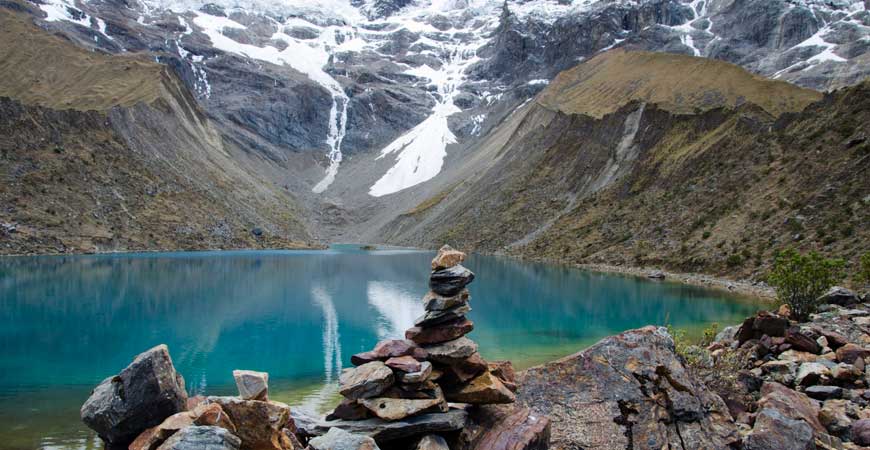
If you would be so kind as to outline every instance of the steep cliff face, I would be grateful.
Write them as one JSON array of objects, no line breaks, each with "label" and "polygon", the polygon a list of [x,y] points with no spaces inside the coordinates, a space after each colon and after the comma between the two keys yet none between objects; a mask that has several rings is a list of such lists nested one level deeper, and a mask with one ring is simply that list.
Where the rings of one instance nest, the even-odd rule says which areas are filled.
[{"label": "steep cliff face", "polygon": [[296,247],[310,240],[293,198],[277,186],[272,185],[256,174],[265,164],[249,159],[222,139],[189,92],[169,68],[134,56],[110,56],[91,53],[33,27],[25,16],[0,9],[0,52],[4,77],[0,78],[0,224],[0,253],[53,253],[132,250],[264,247]]},{"label": "steep cliff face", "polygon": [[[711,80],[732,68],[718,63],[699,71],[690,57],[685,64],[669,60],[673,78],[686,78],[681,91],[663,90],[673,81],[662,75],[644,80],[639,68],[623,67],[622,78],[607,78],[608,110],[592,95],[572,96],[576,92],[601,89],[593,83],[615,66],[594,59],[589,67],[566,72],[551,87],[493,134],[508,136],[484,145],[491,158],[476,174],[457,179],[441,194],[432,197],[383,228],[391,241],[428,246],[444,241],[482,250],[576,262],[666,266],[685,271],[702,271],[736,275],[758,275],[776,250],[789,246],[817,249],[853,260],[868,247],[867,223],[870,186],[862,174],[870,163],[865,124],[870,104],[870,84],[865,83],[824,96],[783,83],[775,84],[743,74],[693,86],[690,79]],[[633,55],[614,55],[612,63]],[[776,99],[776,105],[764,105],[766,99]],[[756,96],[766,91],[778,94]]]}]

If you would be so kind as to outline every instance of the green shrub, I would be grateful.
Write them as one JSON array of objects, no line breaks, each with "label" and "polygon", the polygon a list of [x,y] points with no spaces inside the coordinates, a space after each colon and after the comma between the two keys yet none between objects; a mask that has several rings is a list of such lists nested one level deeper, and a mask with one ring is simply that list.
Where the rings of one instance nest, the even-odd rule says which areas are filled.
[{"label": "green shrub", "polygon": [[777,254],[775,258],[773,268],[768,277],[768,281],[776,290],[778,299],[789,306],[795,319],[800,320],[805,320],[815,311],[817,304],[817,299],[828,289],[842,279],[843,273],[844,261],[840,259],[828,259],[813,251],[805,255],[801,254],[793,249],[788,249]]},{"label": "green shrub", "polygon": [[737,267],[742,265],[743,263],[743,259],[740,255],[736,254],[732,254],[726,259],[726,263],[728,267]]},{"label": "green shrub", "polygon": [[704,231],[702,235],[702,237],[705,241],[707,239],[711,236],[711,232],[709,231]]}]

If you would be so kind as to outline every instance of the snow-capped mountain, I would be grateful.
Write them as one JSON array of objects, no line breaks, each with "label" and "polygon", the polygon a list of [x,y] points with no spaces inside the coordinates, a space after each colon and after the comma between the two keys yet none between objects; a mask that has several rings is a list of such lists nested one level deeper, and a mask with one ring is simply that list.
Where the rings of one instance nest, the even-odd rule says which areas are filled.
[{"label": "snow-capped mountain", "polygon": [[63,33],[82,46],[110,53],[143,53],[174,68],[229,139],[281,167],[271,177],[309,204],[324,227],[346,221],[365,222],[386,209],[394,215],[432,192],[434,180],[460,158],[474,153],[474,146],[499,122],[545,87],[555,75],[599,53],[616,47],[680,53],[729,61],[762,75],[818,89],[831,89],[856,82],[870,74],[870,16],[866,0],[510,0],[216,0],[31,0],[45,14],[43,27]]}]

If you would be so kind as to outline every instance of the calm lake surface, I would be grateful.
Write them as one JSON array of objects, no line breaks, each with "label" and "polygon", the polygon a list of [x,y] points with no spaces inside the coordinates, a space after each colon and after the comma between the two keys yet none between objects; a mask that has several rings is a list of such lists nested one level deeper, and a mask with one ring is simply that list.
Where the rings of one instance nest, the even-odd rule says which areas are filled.
[{"label": "calm lake surface", "polygon": [[[357,246],[337,246],[325,251],[257,251],[143,254],[63,257],[0,257],[0,449],[98,449],[102,445],[79,421],[79,408],[97,383],[125,367],[137,353],[165,342],[191,394],[235,394],[231,371],[238,368],[270,372],[270,397],[319,412],[335,404],[337,377],[354,353],[368,350],[380,339],[399,338],[422,312],[421,297],[426,292],[429,262],[434,253],[412,250],[360,251]],[[474,329],[470,337],[477,341],[486,359],[510,359],[521,368],[571,354],[610,334],[650,324],[666,324],[697,330],[711,323],[734,324],[756,310],[759,304],[715,291],[630,277],[599,274],[558,266],[528,263],[499,257],[472,255],[466,265],[478,275],[471,287]]]}]

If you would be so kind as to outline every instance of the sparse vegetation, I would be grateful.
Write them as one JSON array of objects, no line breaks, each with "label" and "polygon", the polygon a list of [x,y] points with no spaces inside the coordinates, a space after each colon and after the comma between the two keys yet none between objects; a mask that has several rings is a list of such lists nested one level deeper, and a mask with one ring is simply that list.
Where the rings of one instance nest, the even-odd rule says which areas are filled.
[{"label": "sparse vegetation", "polygon": [[860,260],[858,272],[855,277],[857,283],[866,285],[870,285],[870,252],[866,252],[868,253],[863,254]]},{"label": "sparse vegetation", "polygon": [[843,260],[826,258],[814,251],[803,255],[794,249],[788,249],[776,255],[773,268],[768,277],[768,282],[776,288],[778,299],[790,307],[794,318],[800,320],[806,320],[815,310],[817,306],[817,299],[829,288],[838,282],[842,277],[842,270],[845,264]]}]

